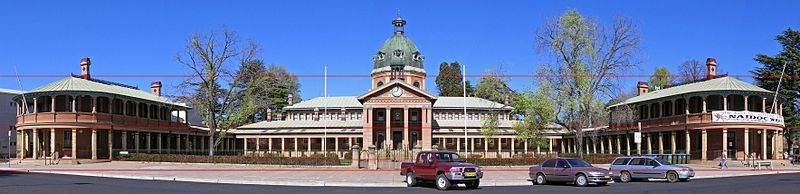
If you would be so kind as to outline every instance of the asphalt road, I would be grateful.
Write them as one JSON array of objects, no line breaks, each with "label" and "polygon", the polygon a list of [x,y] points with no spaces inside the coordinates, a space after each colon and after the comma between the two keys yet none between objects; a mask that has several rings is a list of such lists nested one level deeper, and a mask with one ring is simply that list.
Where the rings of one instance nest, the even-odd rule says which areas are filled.
[{"label": "asphalt road", "polygon": [[601,187],[593,186],[580,188],[565,184],[559,185],[500,187],[482,187],[476,190],[466,190],[462,188],[444,192],[435,190],[431,185],[412,188],[360,188],[338,187],[303,187],[281,186],[245,185],[160,181],[134,180],[34,173],[18,173],[0,172],[0,193],[28,194],[33,193],[78,193],[82,194],[97,193],[123,194],[128,193],[254,193],[379,193],[384,194],[397,193],[533,193],[701,193],[705,194],[716,193],[751,193],[764,194],[797,193],[800,186],[800,173],[709,179],[695,180],[683,183],[649,182],[619,183]]}]

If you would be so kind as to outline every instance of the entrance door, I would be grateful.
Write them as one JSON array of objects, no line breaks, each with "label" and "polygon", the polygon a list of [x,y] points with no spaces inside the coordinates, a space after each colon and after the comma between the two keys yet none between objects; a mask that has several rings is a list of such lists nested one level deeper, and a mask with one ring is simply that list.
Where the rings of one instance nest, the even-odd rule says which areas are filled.
[{"label": "entrance door", "polygon": [[416,132],[412,132],[411,135],[410,143],[410,147],[413,148],[417,145],[418,141],[418,133]]},{"label": "entrance door", "polygon": [[727,158],[734,159],[736,159],[736,135],[735,131],[728,131],[727,138]]},{"label": "entrance door", "polygon": [[394,131],[393,133],[392,131],[392,136],[393,144],[394,144],[392,149],[397,150],[402,148],[403,138],[403,133],[398,131]]},{"label": "entrance door", "polygon": [[385,137],[383,133],[377,133],[377,139],[375,144],[378,150],[380,150],[384,148],[384,145]]}]

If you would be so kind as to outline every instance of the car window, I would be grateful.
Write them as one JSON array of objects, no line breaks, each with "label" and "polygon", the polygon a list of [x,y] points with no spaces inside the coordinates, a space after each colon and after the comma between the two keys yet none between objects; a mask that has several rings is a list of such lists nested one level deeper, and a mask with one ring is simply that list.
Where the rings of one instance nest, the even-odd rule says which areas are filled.
[{"label": "car window", "polygon": [[647,166],[658,166],[658,164],[655,160],[649,159],[647,161]]},{"label": "car window", "polygon": [[656,159],[660,164],[665,165],[671,165],[671,164],[670,162],[659,158],[660,159]]},{"label": "car window", "polygon": [[558,160],[557,163],[557,168],[568,168],[569,166],[566,161],[562,160]]},{"label": "car window", "polygon": [[612,164],[613,165],[626,165],[630,159],[631,158],[619,158],[615,160]]},{"label": "car window", "polygon": [[453,153],[436,153],[435,156],[439,162],[450,162],[463,161],[463,160],[460,156],[460,155]]},{"label": "car window", "polygon": [[551,168],[555,166],[556,162],[556,160],[546,160],[546,161],[542,163],[542,167],[549,167]]},{"label": "car window", "polygon": [[422,164],[427,162],[428,154],[422,153],[424,154],[420,154],[420,155],[417,162],[418,164]]},{"label": "car window", "polygon": [[567,160],[570,165],[570,166],[575,167],[591,167],[593,166],[584,160],[576,159],[570,159],[568,160]]},{"label": "car window", "polygon": [[645,165],[645,160],[642,158],[634,158],[633,160],[632,158],[629,164],[630,165]]}]

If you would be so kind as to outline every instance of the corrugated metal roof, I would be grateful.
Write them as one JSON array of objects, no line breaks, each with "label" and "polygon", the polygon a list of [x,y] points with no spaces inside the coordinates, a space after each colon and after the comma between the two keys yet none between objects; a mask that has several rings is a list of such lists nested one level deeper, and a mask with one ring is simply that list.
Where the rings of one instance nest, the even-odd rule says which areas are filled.
[{"label": "corrugated metal roof", "polygon": [[[433,120],[432,126],[437,127],[458,127],[463,128],[465,123],[463,120]],[[512,120],[499,120],[499,126],[502,127],[507,127],[509,128],[515,126],[513,125],[520,121]],[[467,127],[482,127],[484,122],[483,120],[467,120],[466,123]]]},{"label": "corrugated metal roof", "polygon": [[[432,133],[437,134],[458,134],[460,135],[464,133],[464,129],[463,128],[461,129],[441,129],[433,130]],[[539,131],[544,134],[554,135],[555,134],[563,134],[568,133],[568,131],[564,129],[543,129]],[[506,134],[506,135],[511,134],[516,134],[515,130],[511,129],[498,129],[496,132],[501,135]],[[481,129],[467,129],[467,133],[470,134],[477,134],[481,133]]]},{"label": "corrugated metal roof", "polygon": [[342,108],[355,109],[360,109],[364,107],[358,100],[355,96],[340,96],[338,97],[318,97],[307,101],[303,101],[290,106],[283,108],[287,110],[298,109],[306,109],[323,108],[327,106],[330,109],[338,109]]},{"label": "corrugated metal roof", "polygon": [[627,104],[642,102],[684,94],[703,92],[735,91],[768,93],[769,94],[773,92],[731,77],[723,77],[714,79],[677,86],[662,89],[650,92],[646,94],[630,98],[624,102],[609,106],[612,107]]},{"label": "corrugated metal roof", "polygon": [[0,88],[0,93],[13,94],[22,94],[22,91],[7,89]]},{"label": "corrugated metal roof", "polygon": [[[237,135],[260,134],[318,134],[322,134],[326,132],[326,129],[268,129],[266,130],[237,130],[229,132]],[[352,129],[328,129],[327,128],[327,133],[332,134],[359,134],[363,133],[363,129],[359,128],[354,128]]]},{"label": "corrugated metal roof", "polygon": [[[474,97],[466,97],[466,104],[468,108],[474,108],[497,109],[506,109],[510,110],[514,107],[504,105],[503,103],[496,102],[485,99]],[[439,108],[443,109],[454,108],[463,108],[465,103],[464,102],[464,97],[438,97],[438,100],[434,103],[433,108]]]},{"label": "corrugated metal roof", "polygon": [[114,85],[101,83],[74,77],[68,77],[61,80],[47,84],[31,91],[28,93],[51,92],[66,92],[70,91],[89,92],[105,93],[138,98],[144,100],[173,105],[175,106],[186,107],[185,105],[174,102],[166,98],[153,94],[149,92],[125,87]]},{"label": "corrugated metal roof", "polygon": [[[269,129],[292,128],[321,128],[325,127],[326,123],[324,121],[302,120],[292,120],[290,121],[263,121],[238,127],[240,129]],[[349,120],[345,121],[335,120],[327,121],[327,126],[333,128],[352,127],[356,127],[360,128],[363,127],[363,121],[359,120]]]}]

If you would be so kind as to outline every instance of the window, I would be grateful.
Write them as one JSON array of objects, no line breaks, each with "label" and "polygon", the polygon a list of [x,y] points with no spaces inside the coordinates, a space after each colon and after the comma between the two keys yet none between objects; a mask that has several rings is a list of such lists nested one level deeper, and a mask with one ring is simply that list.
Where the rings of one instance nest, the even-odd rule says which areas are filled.
[{"label": "window", "polygon": [[453,120],[453,114],[451,113],[448,114],[448,119],[451,120]]},{"label": "window", "polygon": [[416,88],[420,88],[420,83],[415,81],[413,84],[413,86],[418,87]]},{"label": "window", "polygon": [[384,83],[382,81],[378,81],[377,83],[377,87],[379,87],[383,85]]},{"label": "window", "polygon": [[648,159],[647,162],[647,166],[659,166],[658,162],[654,161],[656,160]]},{"label": "window", "polygon": [[631,158],[622,158],[615,160],[613,163],[613,165],[626,165],[630,159]]},{"label": "window", "polygon": [[570,166],[575,167],[591,167],[593,166],[584,160],[576,159],[569,159],[571,160],[567,160],[570,165]]},{"label": "window", "polygon": [[568,168],[569,166],[566,161],[562,160],[558,160],[557,163],[556,168]]},{"label": "window", "polygon": [[422,164],[427,162],[427,156],[429,155],[425,154],[420,154],[420,155],[417,162],[418,164]]},{"label": "window", "polygon": [[63,148],[72,148],[72,131],[67,130],[69,131],[64,131],[64,136],[63,134],[64,140]]},{"label": "window", "polygon": [[468,119],[471,120],[473,120],[473,114],[471,113],[468,114]]},{"label": "window", "polygon": [[418,112],[414,111],[412,111],[411,114],[411,120],[414,121],[418,121]]},{"label": "window", "polygon": [[385,113],[383,112],[378,112],[378,121],[384,121],[384,117]]},{"label": "window", "polygon": [[645,165],[645,159],[641,158],[634,158],[636,159],[631,159],[631,160],[629,164],[630,165]]},{"label": "window", "polygon": [[551,167],[549,168],[555,167],[556,161],[557,160],[547,160],[540,165],[543,167]]}]

